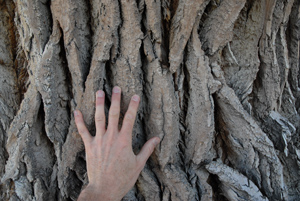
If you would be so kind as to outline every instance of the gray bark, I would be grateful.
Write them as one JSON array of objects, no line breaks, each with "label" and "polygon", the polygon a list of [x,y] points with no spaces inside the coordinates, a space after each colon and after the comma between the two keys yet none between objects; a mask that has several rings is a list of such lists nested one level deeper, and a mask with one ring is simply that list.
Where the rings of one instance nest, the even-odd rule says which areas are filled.
[{"label": "gray bark", "polygon": [[76,200],[80,192],[88,182],[83,142],[75,126],[73,112],[76,108],[81,110],[90,132],[95,133],[94,116],[95,92],[101,88],[106,94],[106,114],[109,108],[112,87],[118,84],[122,89],[120,126],[132,95],[137,94],[142,98],[133,132],[133,150],[137,154],[145,142],[153,136],[159,136],[161,141],[148,161],[135,185],[122,200],[196,200],[200,201],[239,200],[282,200],[295,201],[300,199],[300,87],[299,81],[300,47],[300,0],[164,0],[76,0],[0,0],[0,191],[0,200]]}]

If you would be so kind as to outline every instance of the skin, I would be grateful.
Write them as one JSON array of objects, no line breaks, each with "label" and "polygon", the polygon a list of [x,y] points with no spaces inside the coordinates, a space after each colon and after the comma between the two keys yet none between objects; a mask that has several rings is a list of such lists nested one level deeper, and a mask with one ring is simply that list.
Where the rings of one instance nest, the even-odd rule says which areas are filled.
[{"label": "skin", "polygon": [[106,127],[106,119],[104,110],[105,94],[102,90],[97,91],[96,96],[96,110],[95,115],[96,133],[95,137],[91,135],[85,125],[81,111],[76,110],[74,113],[77,129],[83,140],[86,152],[87,171],[88,175],[89,183],[79,196],[78,201],[90,200],[97,201],[97,200],[114,201],[121,200],[134,185],[140,173],[144,167],[146,162],[152,153],[155,147],[161,140],[157,137],[152,138],[145,143],[145,144],[138,155],[135,155],[132,150],[132,132],[139,104],[140,100],[139,95],[134,95],[131,100],[127,111],[124,118],[121,130],[118,129],[120,109],[121,89],[120,87],[114,87],[113,90],[111,105],[109,112],[108,123],[107,130]]}]

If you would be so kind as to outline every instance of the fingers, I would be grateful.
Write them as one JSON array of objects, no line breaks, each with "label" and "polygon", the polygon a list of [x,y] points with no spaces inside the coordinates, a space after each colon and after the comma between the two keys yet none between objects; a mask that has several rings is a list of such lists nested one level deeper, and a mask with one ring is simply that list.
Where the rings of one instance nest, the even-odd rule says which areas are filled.
[{"label": "fingers", "polygon": [[[135,121],[136,116],[138,109],[140,99],[138,95],[134,95],[131,99],[129,106],[124,118],[122,127],[121,132],[122,134],[123,132],[126,136],[127,134],[131,135],[132,133],[133,128]],[[131,136],[130,139],[131,141]]]},{"label": "fingers", "polygon": [[147,161],[150,156],[154,150],[155,146],[159,144],[160,140],[160,138],[158,137],[154,137],[152,138],[146,142],[144,146],[142,148],[140,152],[137,156],[137,160],[141,168],[143,168]]},{"label": "fingers", "polygon": [[106,128],[105,130],[106,122],[105,111],[104,107],[105,101],[105,93],[101,90],[100,90],[96,92],[96,108],[95,117],[96,131],[96,135],[104,135]]},{"label": "fingers", "polygon": [[120,106],[121,92],[121,88],[116,86],[113,88],[113,92],[111,102],[111,106],[109,110],[108,127],[109,130],[114,130],[118,129],[119,116],[120,112]]},{"label": "fingers", "polygon": [[74,112],[75,121],[78,131],[82,138],[85,145],[86,145],[91,141],[92,137],[89,132],[85,125],[82,115],[82,113],[80,111],[76,110]]}]

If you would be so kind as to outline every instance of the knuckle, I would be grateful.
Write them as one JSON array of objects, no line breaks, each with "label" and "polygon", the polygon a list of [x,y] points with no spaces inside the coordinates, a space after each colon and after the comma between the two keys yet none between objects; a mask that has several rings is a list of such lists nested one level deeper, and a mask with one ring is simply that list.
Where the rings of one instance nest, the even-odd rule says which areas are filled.
[{"label": "knuckle", "polygon": [[129,112],[127,112],[125,116],[125,120],[129,122],[133,122],[135,118],[134,114]]},{"label": "knuckle", "polygon": [[112,109],[111,111],[110,109],[109,116],[111,118],[118,118],[119,114],[119,111],[117,110]]},{"label": "knuckle", "polygon": [[146,163],[148,158],[142,158],[139,162],[137,168],[138,166],[139,171],[142,171]]},{"label": "knuckle", "polygon": [[98,116],[95,118],[96,122],[104,122],[105,121],[105,117],[102,115],[100,116]]},{"label": "knuckle", "polygon": [[103,141],[103,138],[101,137],[98,136],[100,135],[96,135],[95,140],[93,142],[95,147],[99,147],[99,145],[101,145]]},{"label": "knuckle", "polygon": [[150,145],[147,149],[148,155],[150,156],[153,151],[153,147],[151,146]]},{"label": "knuckle", "polygon": [[79,129],[78,127],[78,132],[81,134],[85,134],[86,132],[86,130],[85,129],[80,127]]},{"label": "knuckle", "polygon": [[130,105],[128,109],[128,111],[131,111],[133,113],[137,113],[137,110],[136,103],[134,103]]},{"label": "knuckle", "polygon": [[82,121],[78,118],[75,118],[75,123],[78,127],[80,125]]},{"label": "knuckle", "polygon": [[153,153],[155,146],[154,144],[150,144],[147,149],[149,157],[151,157],[149,156]]},{"label": "knuckle", "polygon": [[81,120],[76,120],[75,123],[79,131],[79,129],[81,129],[85,127],[85,123]]},{"label": "knuckle", "polygon": [[123,139],[120,143],[120,148],[123,150],[127,148],[128,146],[128,145],[127,141]]}]

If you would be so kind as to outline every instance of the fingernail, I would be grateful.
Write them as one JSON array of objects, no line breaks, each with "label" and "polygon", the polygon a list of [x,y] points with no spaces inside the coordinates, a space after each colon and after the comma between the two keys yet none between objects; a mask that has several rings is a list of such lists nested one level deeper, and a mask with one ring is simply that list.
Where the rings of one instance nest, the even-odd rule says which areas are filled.
[{"label": "fingernail", "polygon": [[78,114],[79,114],[77,110],[74,111],[74,116],[78,116]]},{"label": "fingernail", "polygon": [[137,101],[135,102],[139,101],[139,96],[138,95],[134,95],[132,98],[132,100]]},{"label": "fingernail", "polygon": [[121,92],[121,88],[116,86],[116,87],[113,88],[113,92],[116,93],[120,93]]},{"label": "fingernail", "polygon": [[100,91],[97,91],[96,95],[97,93],[97,97],[103,97],[104,96],[104,92],[102,90],[98,90]]}]

